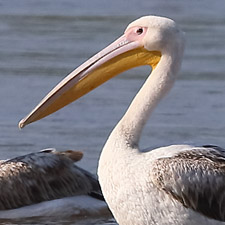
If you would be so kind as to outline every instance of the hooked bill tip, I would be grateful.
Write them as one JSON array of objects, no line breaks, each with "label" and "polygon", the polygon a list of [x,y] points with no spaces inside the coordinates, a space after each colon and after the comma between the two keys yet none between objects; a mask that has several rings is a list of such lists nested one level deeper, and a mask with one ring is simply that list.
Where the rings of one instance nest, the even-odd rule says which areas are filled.
[{"label": "hooked bill tip", "polygon": [[24,119],[23,119],[19,122],[18,126],[20,130],[21,129],[25,127]]}]

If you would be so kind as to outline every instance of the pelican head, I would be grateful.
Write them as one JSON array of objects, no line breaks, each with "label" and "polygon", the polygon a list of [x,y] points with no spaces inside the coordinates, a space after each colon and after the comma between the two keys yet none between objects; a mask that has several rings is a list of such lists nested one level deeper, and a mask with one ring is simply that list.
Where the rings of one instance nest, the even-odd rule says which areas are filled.
[{"label": "pelican head", "polygon": [[168,18],[161,17],[155,16],[145,16],[136,20],[129,24],[125,31],[125,35],[131,29],[139,27],[147,32],[146,33],[142,40],[142,44],[145,49],[149,51],[159,51],[163,53],[169,48],[174,47],[174,43],[177,46],[179,42],[182,42],[178,45],[182,46],[183,46],[184,42],[183,33],[174,21]]},{"label": "pelican head", "polygon": [[128,25],[128,26],[123,35],[116,40],[107,47],[92,57],[72,72],[59,83],[36,107],[33,111],[20,121],[19,126],[21,128],[28,124],[47,116],[79,98],[92,90],[113,77],[131,68],[146,65],[150,65],[154,71],[160,60],[162,55],[171,50],[171,48],[182,48],[183,44],[183,34],[173,20],[166,18],[154,16],[146,16],[140,18]]}]

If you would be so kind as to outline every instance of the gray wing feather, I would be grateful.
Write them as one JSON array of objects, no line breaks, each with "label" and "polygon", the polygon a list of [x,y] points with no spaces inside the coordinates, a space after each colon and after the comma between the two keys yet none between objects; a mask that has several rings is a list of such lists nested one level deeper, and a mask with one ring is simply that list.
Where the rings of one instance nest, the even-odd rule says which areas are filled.
[{"label": "gray wing feather", "polygon": [[158,159],[154,163],[152,172],[153,174],[153,181],[156,186],[164,191],[173,198],[182,203],[185,207],[190,208],[210,218],[221,221],[225,221],[225,150],[216,146],[210,146],[212,145],[185,151],[183,151],[172,157]]},{"label": "gray wing feather", "polygon": [[91,174],[75,165],[74,162],[82,158],[82,153],[73,151],[56,152],[48,149],[37,153],[33,153],[8,160],[0,163],[0,210],[15,208],[40,202],[69,196],[85,194],[91,194],[92,191],[97,192],[101,195],[101,192],[99,184],[96,178]]}]

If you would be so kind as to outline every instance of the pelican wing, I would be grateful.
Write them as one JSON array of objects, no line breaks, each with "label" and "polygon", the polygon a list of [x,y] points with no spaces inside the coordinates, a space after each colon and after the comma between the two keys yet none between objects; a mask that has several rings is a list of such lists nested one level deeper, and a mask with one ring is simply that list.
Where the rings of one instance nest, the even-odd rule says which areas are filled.
[{"label": "pelican wing", "polygon": [[67,151],[61,152],[53,151],[48,149],[37,153],[33,153],[8,160],[0,163],[0,210],[15,208],[40,202],[69,196],[85,194],[91,195],[93,191],[101,195],[100,187],[96,178],[91,174],[75,165],[74,162],[82,158],[82,153],[75,151]]},{"label": "pelican wing", "polygon": [[154,184],[160,189],[164,191],[173,198],[182,203],[184,207],[192,209],[210,218],[221,221],[225,221],[225,150],[216,146],[203,146],[203,147],[181,152],[172,157],[158,159],[154,163],[152,174]]}]

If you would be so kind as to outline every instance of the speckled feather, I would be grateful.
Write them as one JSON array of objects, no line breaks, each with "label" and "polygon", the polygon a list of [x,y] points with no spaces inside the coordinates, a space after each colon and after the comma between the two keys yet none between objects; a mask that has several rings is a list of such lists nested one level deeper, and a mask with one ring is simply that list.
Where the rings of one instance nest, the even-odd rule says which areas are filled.
[{"label": "speckled feather", "polygon": [[154,184],[160,189],[164,191],[173,198],[182,203],[184,207],[192,209],[210,218],[221,221],[225,221],[225,150],[215,146],[205,146],[205,147],[184,151],[173,156],[174,157],[162,158],[155,161],[152,168],[152,176]]},{"label": "speckled feather", "polygon": [[75,165],[74,162],[80,160],[83,154],[77,151],[67,151],[61,152],[53,151],[48,149],[43,151],[22,156],[17,157],[0,163],[0,210],[17,208],[23,206],[41,202],[48,200],[56,199],[64,197],[84,194],[91,195],[94,193],[101,196],[101,193],[98,181],[93,175]]}]

